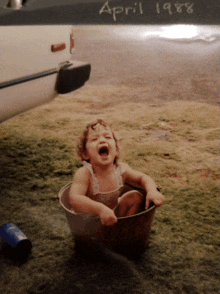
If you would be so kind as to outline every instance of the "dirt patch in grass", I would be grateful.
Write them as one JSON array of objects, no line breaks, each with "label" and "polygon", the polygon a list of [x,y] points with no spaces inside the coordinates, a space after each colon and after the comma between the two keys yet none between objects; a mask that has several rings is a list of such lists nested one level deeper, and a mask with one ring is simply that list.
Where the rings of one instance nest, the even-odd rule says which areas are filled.
[{"label": "dirt patch in grass", "polygon": [[[157,105],[139,101],[134,103],[124,97],[128,90],[124,85],[103,87],[88,86],[76,93],[60,97],[50,104],[28,113],[19,116],[5,123],[0,126],[1,174],[1,189],[0,224],[12,222],[19,226],[31,240],[33,245],[32,253],[24,264],[10,258],[4,251],[0,251],[1,264],[0,271],[0,287],[4,294],[27,293],[31,294],[44,293],[135,293],[178,293],[217,293],[219,288],[218,263],[218,197],[219,189],[218,140],[218,124],[219,110],[217,106],[205,103],[177,101]],[[64,185],[71,181],[73,174],[81,164],[75,150],[77,139],[86,124],[98,118],[103,118],[112,123],[120,139],[121,151],[121,159],[135,168],[151,175],[161,187],[167,202],[157,210],[149,247],[139,259],[133,260],[106,250],[101,250],[89,259],[77,254],[64,214],[55,196]]]}]

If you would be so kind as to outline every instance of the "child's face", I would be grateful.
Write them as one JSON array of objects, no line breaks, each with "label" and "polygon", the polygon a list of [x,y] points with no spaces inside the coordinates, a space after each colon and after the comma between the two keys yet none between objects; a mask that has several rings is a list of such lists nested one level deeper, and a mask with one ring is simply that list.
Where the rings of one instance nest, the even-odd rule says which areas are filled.
[{"label": "child's face", "polygon": [[84,154],[84,159],[89,160],[92,165],[96,164],[101,165],[106,165],[111,164],[114,162],[115,158],[118,154],[118,152],[115,139],[114,138],[111,130],[109,127],[105,127],[101,125],[97,125],[95,129],[89,129],[87,139],[86,147],[86,151]]}]

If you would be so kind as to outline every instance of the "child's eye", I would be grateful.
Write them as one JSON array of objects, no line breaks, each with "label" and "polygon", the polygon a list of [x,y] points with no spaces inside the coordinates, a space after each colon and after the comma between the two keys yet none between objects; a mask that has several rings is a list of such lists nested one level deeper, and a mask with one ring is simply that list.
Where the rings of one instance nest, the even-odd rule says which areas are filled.
[{"label": "child's eye", "polygon": [[112,139],[112,136],[110,135],[106,135],[105,138],[108,139]]}]

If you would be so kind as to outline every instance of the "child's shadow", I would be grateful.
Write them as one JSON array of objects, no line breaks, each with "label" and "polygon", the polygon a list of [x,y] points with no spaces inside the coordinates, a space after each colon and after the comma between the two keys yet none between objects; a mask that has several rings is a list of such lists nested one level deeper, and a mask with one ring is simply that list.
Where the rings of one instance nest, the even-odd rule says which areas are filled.
[{"label": "child's shadow", "polygon": [[137,269],[135,263],[127,258],[108,249],[101,247],[99,247],[87,254],[83,254],[82,252],[75,252],[65,265],[66,269],[64,274],[61,278],[59,284],[56,289],[56,293],[69,293],[102,294],[115,293],[113,294],[121,293],[119,294],[128,293],[145,293],[144,288],[142,275]]}]

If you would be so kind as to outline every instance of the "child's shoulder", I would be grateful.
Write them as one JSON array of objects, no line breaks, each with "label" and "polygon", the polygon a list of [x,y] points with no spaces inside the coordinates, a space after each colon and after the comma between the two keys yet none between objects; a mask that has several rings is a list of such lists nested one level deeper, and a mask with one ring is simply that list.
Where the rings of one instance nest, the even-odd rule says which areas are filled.
[{"label": "child's shoulder", "polygon": [[90,178],[90,171],[84,166],[81,167],[76,171],[74,175],[74,179],[85,179],[83,180],[88,179]]},{"label": "child's shoulder", "polygon": [[118,165],[120,167],[122,175],[125,171],[126,173],[126,171],[129,167],[129,165],[128,164],[123,162],[119,162]]}]

